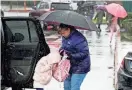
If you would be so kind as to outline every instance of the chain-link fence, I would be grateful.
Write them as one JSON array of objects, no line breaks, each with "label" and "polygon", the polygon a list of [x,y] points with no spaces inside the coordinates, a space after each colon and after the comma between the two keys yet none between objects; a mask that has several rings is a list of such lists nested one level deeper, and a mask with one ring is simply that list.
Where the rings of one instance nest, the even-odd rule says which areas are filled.
[{"label": "chain-link fence", "polygon": [[1,1],[1,7],[4,11],[13,10],[26,10],[24,9],[30,10],[34,5],[38,5],[36,4],[40,2],[39,0],[33,0],[29,1],[25,0],[26,1],[22,0],[24,1],[3,1],[5,0]]}]

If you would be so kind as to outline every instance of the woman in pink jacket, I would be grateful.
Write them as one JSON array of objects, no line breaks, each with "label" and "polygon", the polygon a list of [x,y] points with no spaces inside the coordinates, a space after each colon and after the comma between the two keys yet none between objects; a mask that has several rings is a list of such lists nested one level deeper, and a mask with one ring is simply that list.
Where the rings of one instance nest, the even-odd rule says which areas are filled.
[{"label": "woman in pink jacket", "polygon": [[111,35],[110,36],[110,43],[111,43],[114,35],[114,32],[116,37],[119,33],[119,28],[118,21],[118,17],[114,17],[113,16],[112,21],[110,28]]}]

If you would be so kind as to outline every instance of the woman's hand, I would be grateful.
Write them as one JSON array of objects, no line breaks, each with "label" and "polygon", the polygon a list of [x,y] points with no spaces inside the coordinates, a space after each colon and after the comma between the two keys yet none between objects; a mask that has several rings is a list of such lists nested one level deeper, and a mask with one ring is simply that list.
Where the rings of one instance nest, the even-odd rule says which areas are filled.
[{"label": "woman's hand", "polygon": [[71,59],[71,53],[66,50],[62,49],[60,50],[59,51],[60,55],[63,57],[65,54],[67,57],[67,59]]},{"label": "woman's hand", "polygon": [[69,59],[69,61],[72,57],[70,52],[67,51],[63,52],[67,55],[67,59]]}]

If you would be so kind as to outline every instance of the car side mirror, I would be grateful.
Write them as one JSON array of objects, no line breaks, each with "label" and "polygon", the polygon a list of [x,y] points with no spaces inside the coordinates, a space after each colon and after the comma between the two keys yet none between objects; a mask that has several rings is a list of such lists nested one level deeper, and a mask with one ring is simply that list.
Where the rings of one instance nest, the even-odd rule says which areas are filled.
[{"label": "car side mirror", "polygon": [[19,42],[23,40],[24,40],[24,35],[20,33],[15,33],[14,38],[14,42]]},{"label": "car side mirror", "polygon": [[35,6],[33,6],[32,9],[36,10],[38,8]]}]

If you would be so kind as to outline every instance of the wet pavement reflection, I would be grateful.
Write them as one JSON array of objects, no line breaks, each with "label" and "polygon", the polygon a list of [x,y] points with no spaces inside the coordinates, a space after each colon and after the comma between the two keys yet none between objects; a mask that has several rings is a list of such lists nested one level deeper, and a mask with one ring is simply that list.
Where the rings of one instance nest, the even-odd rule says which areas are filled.
[{"label": "wet pavement reflection", "polygon": [[[109,33],[105,31],[106,25],[102,25],[101,27],[102,31],[100,34],[100,36],[98,36],[96,32],[82,31],[83,35],[85,36],[88,41],[90,53],[91,59],[91,72],[89,72],[83,84],[82,85],[82,90],[90,90],[88,89],[97,90],[114,90],[113,84],[114,66],[113,67],[114,61],[114,45],[113,43],[112,48],[110,48],[109,37]],[[114,39],[113,42],[114,44]]]}]

